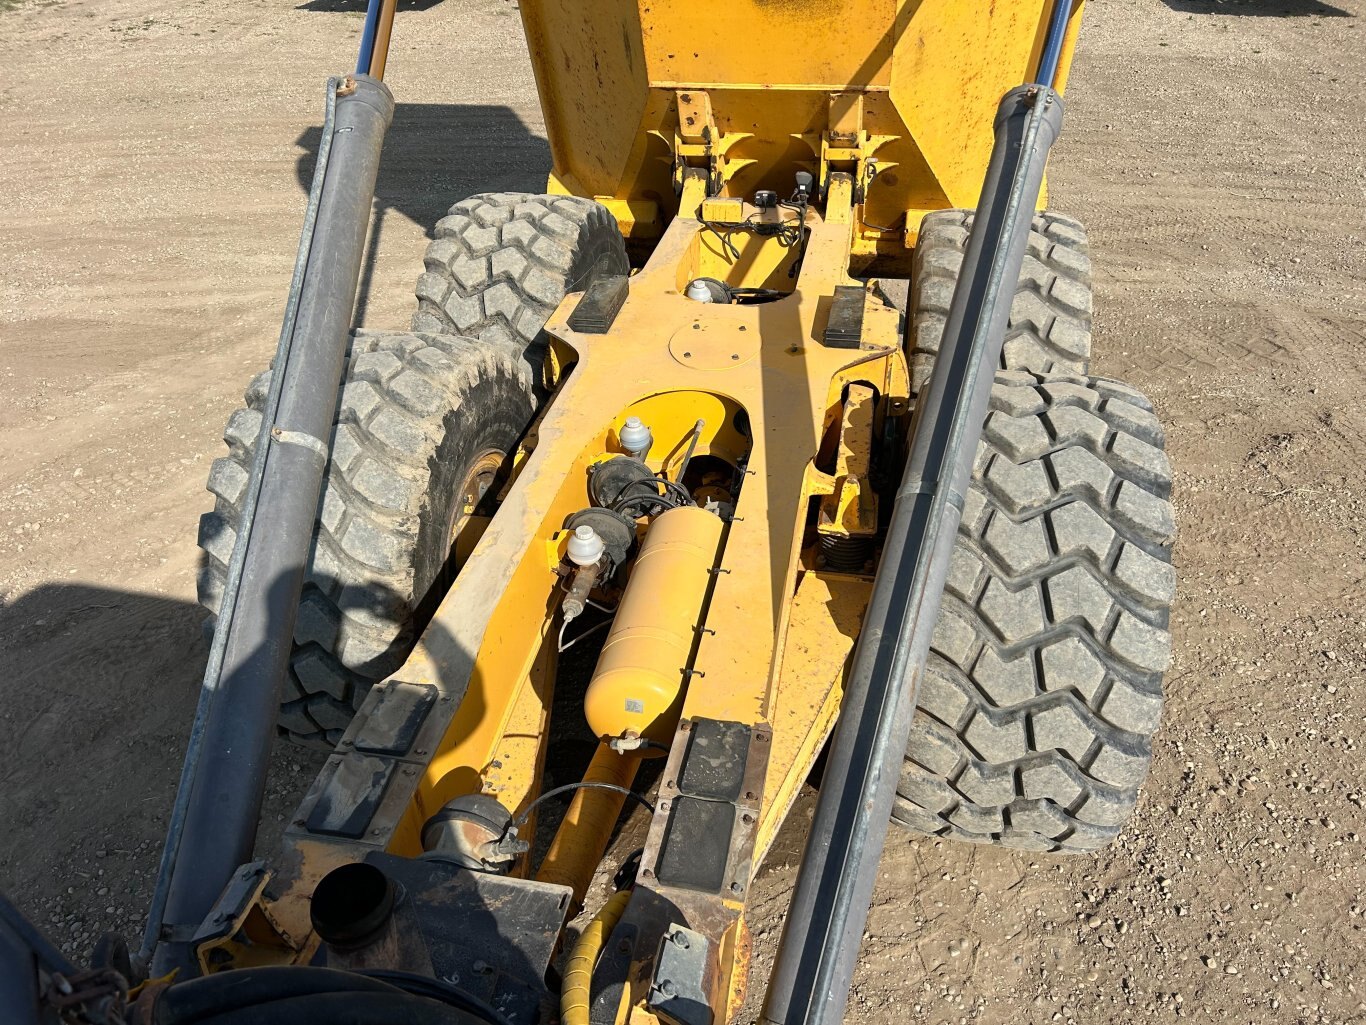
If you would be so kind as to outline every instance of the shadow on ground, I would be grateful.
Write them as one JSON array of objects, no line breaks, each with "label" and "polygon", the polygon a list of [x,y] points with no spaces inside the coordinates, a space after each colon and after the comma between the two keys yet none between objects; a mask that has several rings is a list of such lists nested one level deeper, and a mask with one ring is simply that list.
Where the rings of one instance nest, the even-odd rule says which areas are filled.
[{"label": "shadow on ground", "polygon": [[1271,17],[1356,17],[1352,13],[1335,6],[1315,0],[1162,0],[1173,11],[1190,14]]},{"label": "shadow on ground", "polygon": [[[398,102],[385,140],[376,188],[377,209],[395,211],[421,225],[430,237],[435,224],[455,202],[477,192],[496,191],[544,192],[551,162],[547,140],[532,132],[510,107],[489,105],[431,104]],[[311,185],[321,134],[321,126],[306,129],[295,143],[304,150],[297,163],[297,181],[306,193]]]},{"label": "shadow on ground", "polygon": [[[376,185],[375,208],[359,288],[354,324],[364,324],[376,258],[387,215],[394,211],[420,225],[429,238],[437,221],[457,202],[473,194],[494,191],[543,193],[551,165],[549,146],[544,138],[532,132],[510,107],[490,105],[429,104],[398,102],[385,141]],[[295,144],[304,150],[296,165],[297,181],[305,193],[311,186],[321,135],[321,125],[304,130]]]},{"label": "shadow on ground", "polygon": [[[368,0],[309,0],[296,6],[295,10],[330,13],[344,12],[348,13],[365,12],[368,7]],[[443,0],[399,0],[398,11],[418,11],[427,10],[438,5]]]}]

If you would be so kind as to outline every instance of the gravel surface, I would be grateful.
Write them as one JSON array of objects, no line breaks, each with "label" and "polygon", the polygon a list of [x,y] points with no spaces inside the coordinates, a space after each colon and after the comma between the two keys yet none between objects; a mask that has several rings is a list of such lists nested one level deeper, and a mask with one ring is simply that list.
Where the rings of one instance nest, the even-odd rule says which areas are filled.
[{"label": "gravel surface", "polygon": [[[1366,4],[1361,0],[1092,0],[1052,171],[1052,205],[1087,222],[1095,264],[1097,369],[1146,391],[1168,428],[1179,521],[1176,650],[1154,768],[1132,823],[1108,852],[1060,861],[892,834],[848,1017],[862,1023],[1102,1022],[1191,1017],[1231,1023],[1366,1022],[1366,809],[1362,752],[1366,610],[1363,468],[1366,463]],[[230,4],[160,0],[0,0],[0,108],[5,120],[0,186],[0,608],[0,882],[67,951],[84,955],[102,929],[140,930],[205,654],[194,597],[195,529],[223,421],[275,346],[328,74],[352,64],[363,4],[349,0],[250,0]],[[403,327],[426,235],[447,204],[475,190],[540,188],[550,160],[515,5],[499,0],[405,3],[388,72],[400,106],[387,145],[361,321],[372,327]],[[753,891],[756,982],[771,961],[812,801],[803,797]],[[310,755],[283,749],[276,756],[261,839],[268,846],[318,765]]]}]

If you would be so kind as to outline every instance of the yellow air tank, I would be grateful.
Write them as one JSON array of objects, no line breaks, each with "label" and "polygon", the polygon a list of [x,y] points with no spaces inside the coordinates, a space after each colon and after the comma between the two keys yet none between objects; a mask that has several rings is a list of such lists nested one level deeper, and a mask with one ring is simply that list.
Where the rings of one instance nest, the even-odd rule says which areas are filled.
[{"label": "yellow air tank", "polygon": [[647,532],[585,698],[586,718],[598,738],[618,737],[630,730],[651,741],[670,743],[682,708],[686,669],[691,656],[710,583],[723,525],[719,517],[694,506],[668,510],[657,517]]}]

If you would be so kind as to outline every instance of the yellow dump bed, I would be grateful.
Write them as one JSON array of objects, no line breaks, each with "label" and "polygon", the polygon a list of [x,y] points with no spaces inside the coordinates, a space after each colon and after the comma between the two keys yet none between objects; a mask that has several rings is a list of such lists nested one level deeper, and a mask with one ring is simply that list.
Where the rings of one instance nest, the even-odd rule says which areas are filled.
[{"label": "yellow dump bed", "polygon": [[[778,0],[601,0],[577,5],[551,0],[524,0],[521,5],[553,155],[550,190],[597,198],[611,209],[629,236],[650,239],[676,210],[681,163],[710,168],[712,195],[747,196],[762,188],[788,195],[795,171],[805,169],[823,183],[830,170],[858,171],[859,223],[854,249],[855,261],[906,254],[925,211],[975,205],[992,143],[992,120],[1001,96],[1036,67],[1051,4],[1048,0]],[[1070,23],[1056,87],[1063,87],[1082,10],[1078,3]]]}]

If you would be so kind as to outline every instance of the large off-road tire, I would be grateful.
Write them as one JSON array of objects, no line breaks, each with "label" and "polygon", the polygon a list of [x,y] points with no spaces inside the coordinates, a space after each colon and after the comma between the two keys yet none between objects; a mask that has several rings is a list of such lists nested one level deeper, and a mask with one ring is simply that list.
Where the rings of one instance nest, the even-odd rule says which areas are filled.
[{"label": "large off-road tire", "polygon": [[614,217],[597,202],[577,197],[504,193],[474,195],[456,204],[438,224],[424,259],[425,270],[416,284],[418,307],[412,321],[413,331],[443,333],[521,344],[535,366],[539,364],[545,348],[543,328],[550,315],[567,294],[584,289],[595,274],[626,274],[630,272],[623,241]]},{"label": "large off-road tire", "polygon": [[[1047,210],[1034,218],[1021,280],[1012,304],[1010,322],[1000,364],[1003,369],[1088,374],[1091,347],[1092,285],[1086,232],[1080,222]],[[912,315],[911,392],[916,395],[927,380],[940,346],[974,215],[972,211],[952,209],[929,213],[922,221],[914,263],[910,308]]]},{"label": "large off-road tire", "polygon": [[[279,721],[283,730],[296,741],[334,746],[371,685],[399,668],[450,581],[452,541],[464,517],[476,507],[484,514],[497,492],[500,472],[537,409],[532,377],[521,344],[438,335],[358,332],[353,338],[343,383]],[[230,454],[214,462],[207,485],[217,498],[214,510],[201,519],[200,543],[206,553],[199,579],[199,599],[213,613],[218,609],[259,433],[269,374],[260,375],[247,390],[247,407],[234,412],[224,432]]]},{"label": "large off-road tire", "polygon": [[1002,846],[1065,852],[1091,851],[1112,840],[1131,811],[1149,765],[1162,702],[1161,677],[1170,657],[1169,611],[1175,591],[1170,549],[1175,533],[1162,428],[1142,394],[1106,379],[1005,372],[997,377],[918,702],[893,818],[918,832]]}]

